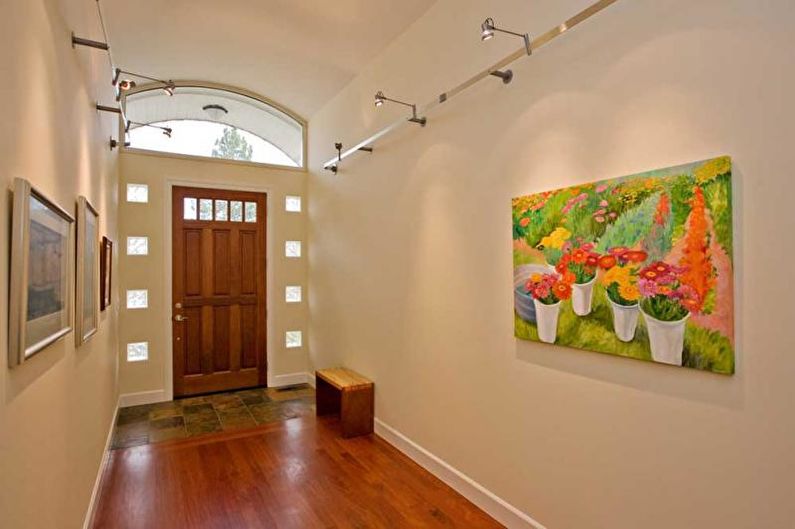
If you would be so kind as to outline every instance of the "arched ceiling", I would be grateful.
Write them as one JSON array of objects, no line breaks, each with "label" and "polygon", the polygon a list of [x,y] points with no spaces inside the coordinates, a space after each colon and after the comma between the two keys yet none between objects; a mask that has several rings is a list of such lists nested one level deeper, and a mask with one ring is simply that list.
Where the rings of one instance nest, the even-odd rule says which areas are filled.
[{"label": "arched ceiling", "polygon": [[123,69],[160,78],[202,80],[242,87],[265,96],[308,118],[318,110],[353,78],[363,66],[428,9],[436,0],[100,0],[115,63]]}]

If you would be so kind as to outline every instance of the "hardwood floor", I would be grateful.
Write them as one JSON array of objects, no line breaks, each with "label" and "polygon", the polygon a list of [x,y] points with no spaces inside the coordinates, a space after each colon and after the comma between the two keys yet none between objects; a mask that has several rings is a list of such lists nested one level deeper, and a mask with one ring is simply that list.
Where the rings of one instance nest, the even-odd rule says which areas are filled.
[{"label": "hardwood floor", "polygon": [[373,435],[349,439],[341,439],[337,417],[310,417],[297,418],[252,429],[120,449],[112,452],[103,479],[93,525],[94,529],[229,529],[270,528],[308,529],[313,528],[412,528],[455,527],[471,529],[503,527],[464,498],[381,439]]}]

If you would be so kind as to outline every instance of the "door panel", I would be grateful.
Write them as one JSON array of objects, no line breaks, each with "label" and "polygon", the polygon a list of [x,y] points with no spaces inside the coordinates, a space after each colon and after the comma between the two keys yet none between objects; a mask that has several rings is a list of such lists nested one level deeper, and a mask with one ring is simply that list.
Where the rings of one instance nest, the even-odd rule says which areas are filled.
[{"label": "door panel", "polygon": [[266,196],[262,194],[221,190],[175,187],[173,191],[173,306],[174,395],[182,396],[262,385],[266,384],[266,244]]}]

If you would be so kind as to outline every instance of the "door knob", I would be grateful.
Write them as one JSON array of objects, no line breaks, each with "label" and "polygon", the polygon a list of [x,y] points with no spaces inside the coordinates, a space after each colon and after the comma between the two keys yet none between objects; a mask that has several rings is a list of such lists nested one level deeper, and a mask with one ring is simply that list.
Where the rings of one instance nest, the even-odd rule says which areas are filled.
[{"label": "door knob", "polygon": [[173,319],[177,322],[182,322],[188,320],[188,318],[181,315],[176,315]]}]

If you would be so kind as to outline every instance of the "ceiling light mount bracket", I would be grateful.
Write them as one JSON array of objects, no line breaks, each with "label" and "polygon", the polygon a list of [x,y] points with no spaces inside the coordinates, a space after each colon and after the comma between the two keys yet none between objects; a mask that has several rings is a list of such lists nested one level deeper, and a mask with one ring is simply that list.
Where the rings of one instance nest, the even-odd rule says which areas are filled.
[{"label": "ceiling light mount bracket", "polygon": [[510,84],[513,79],[513,73],[511,69],[504,70],[497,70],[490,72],[490,75],[500,78],[505,85]]},{"label": "ceiling light mount bracket", "polygon": [[71,42],[73,49],[77,46],[83,46],[101,50],[105,51],[109,51],[110,48],[108,44],[104,42],[78,37],[72,31],[71,36]]}]

